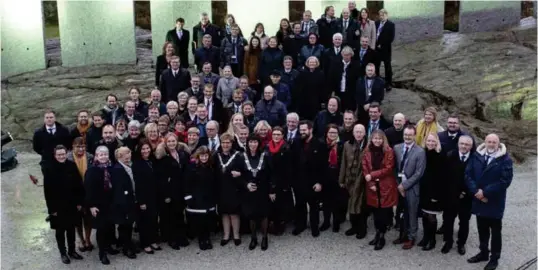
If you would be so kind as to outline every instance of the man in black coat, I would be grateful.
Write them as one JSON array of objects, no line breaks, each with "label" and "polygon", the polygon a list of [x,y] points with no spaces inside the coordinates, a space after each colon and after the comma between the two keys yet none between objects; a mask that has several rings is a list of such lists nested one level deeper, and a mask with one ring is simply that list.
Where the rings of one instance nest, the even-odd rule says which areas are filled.
[{"label": "man in black coat", "polygon": [[379,75],[381,62],[385,63],[384,64],[385,70],[385,75],[386,87],[387,91],[391,91],[392,75],[391,58],[392,52],[392,43],[395,37],[395,26],[393,22],[388,20],[388,12],[384,9],[379,10],[379,16],[380,20],[375,22],[376,28],[377,37],[376,46],[377,60],[376,67],[377,74]]},{"label": "man in black coat", "polygon": [[105,118],[106,125],[107,124],[109,124],[115,126],[116,122],[120,119],[121,119],[124,113],[125,113],[123,108],[119,106],[117,96],[113,94],[108,94],[106,98],[106,104],[101,111]]},{"label": "man in black coat", "polygon": [[325,156],[323,152],[324,147],[313,135],[313,122],[304,120],[299,123],[299,128],[301,135],[301,140],[298,146],[293,148],[292,154],[294,162],[293,166],[292,185],[296,201],[295,209],[296,213],[295,220],[295,227],[292,233],[294,235],[298,235],[306,229],[307,207],[307,202],[309,207],[309,215],[311,231],[313,237],[319,237],[319,206],[324,178],[323,169],[327,167],[327,161],[324,161],[322,157]]},{"label": "man in black coat", "polygon": [[376,130],[378,129],[383,131],[390,127],[390,122],[386,121],[382,114],[381,108],[379,103],[375,102],[371,103],[368,109],[369,119],[366,125],[365,126],[367,134],[366,133],[366,138],[369,138],[372,133]]},{"label": "man in black coat", "polygon": [[108,124],[103,127],[102,132],[102,139],[95,144],[92,149],[92,153],[95,153],[95,150],[100,146],[106,146],[108,149],[110,154],[109,155],[110,160],[113,165],[116,164],[116,159],[113,153],[115,153],[115,150],[122,146],[121,142],[117,140],[115,133],[115,128],[111,125],[108,125]]},{"label": "man in black coat", "polygon": [[51,110],[46,110],[44,114],[44,125],[36,130],[33,137],[32,142],[33,146],[33,150],[41,156],[41,160],[40,165],[43,166],[45,162],[50,162],[54,160],[54,148],[59,145],[63,145],[68,149],[71,145],[70,132],[66,127],[56,121],[55,112]]},{"label": "man in black coat", "polygon": [[178,18],[174,29],[168,31],[166,35],[166,41],[171,42],[174,47],[175,55],[179,55],[181,62],[181,68],[189,68],[188,55],[188,48],[190,41],[190,33],[187,29],[183,29],[185,22],[183,18]]},{"label": "man in black coat", "polygon": [[224,120],[223,118],[225,113],[222,101],[221,101],[215,97],[213,85],[209,84],[204,85],[203,98],[199,99],[199,103],[203,103],[206,106],[208,114],[207,117],[208,120],[213,120],[217,121],[221,126]]},{"label": "man in black coat", "polygon": [[[438,133],[440,144],[441,142],[441,148],[447,153],[453,150],[458,150],[458,143],[459,139],[462,135],[466,135],[471,136],[466,132],[460,129],[460,120],[458,115],[453,114],[448,117],[447,124],[447,130]],[[473,144],[471,150],[473,153],[476,148],[473,137]]]},{"label": "man in black coat", "polygon": [[307,41],[301,34],[301,24],[293,24],[293,33],[285,38],[283,42],[283,46],[282,50],[286,56],[291,56],[293,60],[292,64],[293,68],[297,68],[298,58],[301,48],[306,45]]},{"label": "man in black coat", "polygon": [[96,143],[102,139],[102,129],[105,123],[104,117],[101,111],[97,111],[92,114],[92,124],[87,133],[85,142],[87,151],[91,153],[91,154],[95,154],[95,149],[93,148]]},{"label": "man in black coat", "polygon": [[359,122],[365,125],[368,117],[367,113],[369,107],[372,102],[376,102],[380,104],[383,101],[385,92],[384,86],[385,86],[383,79],[375,75],[375,67],[372,63],[366,66],[366,76],[361,76],[358,80],[356,86],[356,95],[355,100],[357,103],[357,117]]},{"label": "man in black coat", "polygon": [[298,126],[299,124],[299,116],[297,113],[293,112],[292,113],[288,113],[286,117],[286,126],[284,129],[284,138],[291,149],[295,147],[300,144],[299,143],[301,139],[301,137]]},{"label": "man in black coat", "polygon": [[[221,74],[219,73],[220,59],[220,52],[218,47],[212,45],[213,43],[213,39],[210,34],[203,35],[203,46],[199,47],[194,53],[195,63],[197,67],[198,72],[202,72],[203,65],[207,62],[211,63],[212,69],[211,71],[216,74]],[[215,43],[218,44],[220,43]]]},{"label": "man in black coat", "polygon": [[125,113],[123,116],[123,120],[124,118],[127,124],[131,121],[134,120],[140,121],[138,122],[143,123],[145,116],[136,111],[134,101],[133,101],[130,100],[125,102]]},{"label": "man in black coat", "polygon": [[344,8],[342,12],[342,18],[338,19],[337,24],[337,32],[341,33],[343,37],[343,44],[355,48],[357,47],[358,40],[360,36],[360,32],[359,27],[355,18],[351,17],[350,12],[348,8]]},{"label": "man in black coat", "polygon": [[400,113],[396,113],[393,117],[393,126],[390,127],[385,130],[385,134],[389,143],[390,146],[393,147],[398,144],[400,144],[404,142],[403,135],[404,127],[406,122],[404,114]]},{"label": "man in black coat", "polygon": [[366,73],[366,66],[371,63],[375,64],[376,62],[376,54],[374,50],[370,48],[369,43],[369,38],[365,36],[364,36],[360,38],[360,48],[358,48],[356,53],[355,54],[355,59],[359,61],[360,65],[360,76],[364,76]]},{"label": "man in black coat", "polygon": [[203,90],[201,86],[201,79],[199,75],[197,74],[195,74],[191,76],[191,87],[190,87],[186,90],[185,91],[189,96],[190,97],[194,96],[195,97],[198,99],[202,97],[203,95]]},{"label": "man in black coat", "polygon": [[243,75],[243,67],[245,52],[245,47],[249,42],[239,35],[239,27],[235,24],[231,26],[231,35],[226,37],[222,39],[220,46],[220,68],[224,68],[225,65],[230,65],[233,75],[236,77]]},{"label": "man in black coat", "polygon": [[331,47],[327,47],[324,52],[321,60],[323,64],[325,73],[327,77],[330,70],[330,65],[335,62],[341,61],[342,57],[341,53],[342,49],[343,37],[341,33],[335,33],[332,38],[332,45]]},{"label": "man in black coat", "polygon": [[340,111],[350,110],[355,111],[356,109],[357,103],[355,99],[356,95],[356,85],[359,74],[360,66],[358,62],[352,60],[354,53],[352,47],[346,46],[341,50],[342,60],[335,59],[330,65],[330,69],[328,72],[328,90],[330,94],[334,91],[335,96],[339,97],[341,101],[341,106]]},{"label": "man in black coat", "polygon": [[209,19],[209,15],[204,11],[200,16],[201,20],[197,25],[193,27],[193,47],[192,45],[193,53],[198,48],[202,47],[202,40],[205,35],[210,35],[212,39],[214,44],[220,44],[221,38],[225,35],[221,33],[221,28],[216,25],[212,24]]},{"label": "man in black coat", "polygon": [[325,13],[318,19],[316,23],[318,27],[319,39],[319,43],[326,48],[330,48],[333,34],[337,32],[337,19],[334,17],[335,11],[333,6],[329,6],[325,8]]},{"label": "man in black coat", "polygon": [[443,212],[444,234],[444,240],[445,244],[442,248],[442,253],[448,253],[451,249],[453,245],[453,230],[455,218],[458,217],[459,223],[457,246],[458,253],[462,255],[466,254],[465,245],[469,232],[469,221],[471,217],[472,200],[473,196],[468,190],[465,183],[465,171],[471,152],[473,145],[473,139],[467,135],[461,135],[458,140],[458,145],[457,149],[451,150],[448,154],[446,167],[446,171],[449,175],[447,183],[447,190],[445,191],[446,201]]},{"label": "man in black coat", "polygon": [[161,92],[163,102],[166,103],[169,101],[177,101],[177,97],[178,93],[185,90],[191,86],[190,83],[191,80],[190,73],[187,69],[180,68],[180,60],[178,56],[173,56],[170,62],[171,68],[165,70],[162,74],[159,88]]}]

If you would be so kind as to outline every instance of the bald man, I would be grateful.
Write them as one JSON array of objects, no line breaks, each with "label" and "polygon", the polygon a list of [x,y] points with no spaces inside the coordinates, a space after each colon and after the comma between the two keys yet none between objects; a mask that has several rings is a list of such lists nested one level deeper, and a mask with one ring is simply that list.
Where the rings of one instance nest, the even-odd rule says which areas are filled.
[{"label": "bald man", "polygon": [[[507,152],[506,146],[501,142],[497,134],[490,134],[485,138],[485,142],[477,147],[476,151],[470,158],[467,165],[465,173],[465,182],[469,192],[473,196],[472,201],[472,213],[476,215],[477,225],[479,236],[480,246],[479,244],[480,252],[476,255],[467,260],[470,263],[476,263],[490,260],[484,269],[489,270],[497,269],[499,259],[501,254],[502,238],[501,232],[502,226],[502,220],[505,208],[507,188],[510,186],[513,176],[513,163]],[[491,257],[488,249],[490,236],[491,234]]]},{"label": "bald man", "polygon": [[398,144],[403,143],[403,133],[404,127],[406,122],[405,115],[401,113],[396,113],[393,118],[393,125],[389,128],[385,130],[385,133],[390,146],[393,147]]}]

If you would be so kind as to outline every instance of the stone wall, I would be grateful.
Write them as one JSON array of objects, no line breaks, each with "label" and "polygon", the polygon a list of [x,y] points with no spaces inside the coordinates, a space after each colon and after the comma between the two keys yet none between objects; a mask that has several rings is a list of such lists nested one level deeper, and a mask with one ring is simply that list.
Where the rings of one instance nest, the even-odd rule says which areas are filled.
[{"label": "stone wall", "polygon": [[389,19],[395,23],[396,27],[395,43],[402,43],[442,36],[443,31],[444,13],[444,1],[384,1],[384,7],[389,13]]},{"label": "stone wall", "polygon": [[467,1],[461,1],[460,6],[460,10],[459,29],[461,33],[488,31],[501,29],[510,26],[516,25],[519,21],[521,17],[521,1],[475,1],[469,0]]}]

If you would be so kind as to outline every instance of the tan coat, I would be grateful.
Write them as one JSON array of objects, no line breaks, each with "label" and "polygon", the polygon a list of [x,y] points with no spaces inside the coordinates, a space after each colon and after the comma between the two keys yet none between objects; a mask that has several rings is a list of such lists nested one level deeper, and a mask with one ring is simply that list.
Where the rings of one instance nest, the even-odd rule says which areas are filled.
[{"label": "tan coat", "polygon": [[342,159],[341,164],[339,178],[339,184],[343,185],[349,191],[348,210],[350,214],[360,214],[365,206],[365,181],[362,172],[362,160],[363,156],[362,154],[364,147],[364,145],[361,150],[354,139],[345,143],[343,147]]},{"label": "tan coat", "polygon": [[249,85],[257,84],[258,69],[259,63],[261,56],[261,51],[258,52],[253,54],[249,52],[245,52],[244,63],[244,68],[243,70],[245,75],[248,76],[249,80]]},{"label": "tan coat", "polygon": [[368,19],[367,22],[363,28],[359,21],[359,25],[361,28],[361,37],[364,36],[368,37],[369,39],[369,45],[371,49],[375,50],[377,36],[376,35],[376,29],[375,22],[372,20]]}]

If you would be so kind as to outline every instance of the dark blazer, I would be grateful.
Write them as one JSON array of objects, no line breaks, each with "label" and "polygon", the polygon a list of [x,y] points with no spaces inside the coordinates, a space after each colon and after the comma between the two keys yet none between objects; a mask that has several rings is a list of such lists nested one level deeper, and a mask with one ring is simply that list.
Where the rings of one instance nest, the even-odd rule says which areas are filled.
[{"label": "dark blazer", "polygon": [[[208,120],[214,120],[218,122],[218,123],[222,125],[223,121],[224,121],[225,113],[224,107],[222,101],[214,97],[212,99],[212,103],[210,106],[212,109],[212,117]],[[205,103],[205,100],[203,94],[202,96],[199,100],[199,103]],[[209,113],[209,109],[208,107],[208,111]]]},{"label": "dark blazer", "polygon": [[263,83],[261,84],[266,84],[270,81],[269,76],[272,71],[276,69],[281,69],[282,65],[284,54],[280,49],[276,48],[270,48],[268,47],[262,51],[261,57],[259,62],[258,73],[258,79]]},{"label": "dark blazer", "polygon": [[319,142],[316,138],[312,138],[307,147],[305,145],[305,141],[301,139],[298,146],[293,148],[294,151],[293,156],[294,161],[293,166],[294,170],[292,184],[296,190],[308,196],[314,195],[313,186],[317,183],[323,185],[325,182],[325,170],[327,167],[328,160],[324,160],[326,147]]},{"label": "dark blazer", "polygon": [[[342,75],[344,72],[344,64],[341,58],[340,59],[336,58],[337,60],[333,61],[330,65],[330,70],[327,71],[327,91],[330,93],[334,92],[336,94],[340,93],[341,89],[340,90],[341,85]],[[351,60],[347,67],[346,72],[346,80],[345,91],[355,98],[354,92],[356,91],[356,86],[359,75],[360,66],[358,62]],[[342,104],[346,101],[341,101]]]},{"label": "dark blazer", "polygon": [[322,15],[320,19],[318,19],[316,23],[318,26],[319,39],[319,43],[325,47],[326,48],[332,46],[332,39],[333,35],[337,32],[338,27],[337,26],[337,21],[334,17],[329,23],[325,15]]},{"label": "dark blazer", "polygon": [[134,162],[132,167],[134,180],[136,184],[135,188],[138,205],[146,205],[149,210],[156,211],[157,195],[157,177],[155,164],[155,160],[153,158],[147,161],[140,159]]},{"label": "dark blazer", "polygon": [[343,35],[343,46],[347,45],[353,48],[357,47],[358,40],[360,39],[360,34],[359,36],[355,35],[355,31],[359,29],[357,22],[354,18],[350,17],[348,20],[348,24],[347,31],[344,30],[344,22],[343,18],[338,19],[336,23],[337,31]]},{"label": "dark blazer", "polygon": [[[227,36],[222,40],[220,48],[220,66],[222,69],[226,65],[232,64],[232,57],[234,54],[234,46],[232,42],[232,36]],[[236,55],[236,59],[237,63],[242,69],[244,61],[245,55],[245,47],[248,43],[243,37],[237,36],[235,45]],[[233,74],[238,77],[244,74]]]},{"label": "dark blazer", "polygon": [[32,141],[33,146],[33,150],[40,155],[42,161],[50,161],[54,160],[54,148],[58,145],[64,145],[67,149],[71,148],[71,137],[68,128],[57,122],[55,122],[56,130],[54,134],[50,134],[45,125],[37,129],[34,133]]},{"label": "dark blazer", "polygon": [[185,90],[191,86],[191,78],[190,73],[187,69],[179,68],[178,73],[174,78],[172,69],[168,69],[163,72],[161,77],[160,86],[159,88],[161,92],[163,102],[167,103],[167,102],[172,100],[177,102],[177,97],[178,93]]},{"label": "dark blazer", "polygon": [[[377,129],[379,129],[383,131],[391,127],[391,125],[381,114],[379,121],[378,119],[378,124]],[[370,135],[370,128],[371,122],[369,119],[367,123],[365,126],[366,136],[369,137]]]},{"label": "dark blazer", "polygon": [[[465,200],[470,202],[474,196],[474,194],[470,194],[465,184],[465,170],[472,153],[467,153],[465,162],[461,162],[459,151],[457,150],[453,150],[447,153],[445,168],[446,178],[446,182],[444,194],[443,199],[443,205],[446,210],[453,212],[458,210],[461,202],[460,200]],[[463,194],[463,198],[459,198]]]},{"label": "dark blazer", "polygon": [[130,120],[126,113],[121,117],[126,121],[127,125],[131,120],[136,120],[140,122],[141,123],[143,122],[145,118],[144,115],[136,111],[135,112],[132,118]]},{"label": "dark blazer", "polygon": [[304,45],[306,45],[307,40],[303,37],[302,36],[293,34],[294,35],[288,35],[284,40],[282,46],[283,44],[283,51],[286,56],[291,56],[293,60],[293,66],[294,68],[298,66],[298,62],[299,56],[301,49]]},{"label": "dark blazer", "polygon": [[458,144],[459,138],[463,135],[471,136],[473,140],[473,145],[471,151],[472,152],[474,152],[476,148],[476,144],[473,137],[469,134],[460,129],[457,133],[456,136],[452,138],[448,133],[448,130],[443,131],[438,133],[440,144],[441,142],[441,148],[447,153],[453,150],[458,151]]},{"label": "dark blazer", "polygon": [[160,85],[160,79],[162,74],[165,70],[170,68],[170,66],[167,60],[165,55],[160,55],[158,56],[157,56],[155,68],[155,85],[158,86]]},{"label": "dark blazer", "polygon": [[102,128],[103,126],[99,128],[95,127],[92,123],[92,125],[87,132],[86,137],[86,148],[89,153],[94,154],[95,154],[95,149],[93,148],[102,138]]},{"label": "dark blazer", "polygon": [[114,224],[132,224],[136,220],[137,208],[136,199],[134,191],[135,191],[130,177],[122,165],[118,163],[111,169],[112,187],[113,192],[111,207],[111,219]]},{"label": "dark blazer", "polygon": [[212,72],[216,74],[219,74],[220,58],[220,53],[219,48],[215,46],[211,46],[210,48],[203,47],[197,48],[194,54],[195,62],[197,66],[198,72],[202,72],[202,68],[204,63],[207,62],[211,63],[212,68]]},{"label": "dark blazer", "polygon": [[366,66],[370,63],[375,63],[376,59],[376,55],[375,51],[368,47],[365,54],[363,56],[361,60],[360,53],[361,48],[357,48],[354,55],[355,60],[357,60],[360,64],[360,76],[365,76],[365,72]]},{"label": "dark blazer", "polygon": [[368,98],[367,93],[366,79],[364,75],[357,80],[356,89],[356,100],[358,108],[362,109],[363,105],[375,102],[381,103],[384,98],[384,88],[385,84],[383,79],[379,77],[374,77],[371,88],[371,94]]},{"label": "dark blazer", "polygon": [[[104,181],[105,169],[110,173],[113,167],[101,168],[93,166],[88,168],[84,177],[85,197],[86,207],[90,208],[95,207],[99,210],[97,216],[92,219],[92,227],[98,229],[108,226],[111,222],[110,217],[110,212],[113,194],[112,188],[105,190],[104,185]],[[112,185],[112,178],[111,183]]]},{"label": "dark blazer", "polygon": [[180,56],[180,63],[181,67],[186,68],[190,67],[189,66],[188,53],[188,49],[190,41],[190,33],[187,29],[182,29],[182,36],[180,40],[177,35],[177,31],[174,27],[174,29],[168,31],[166,35],[166,41],[172,42],[174,46],[174,50],[176,55]]},{"label": "dark blazer", "polygon": [[299,133],[299,128],[296,129],[295,136],[290,140],[288,140],[288,132],[289,132],[287,127],[284,127],[284,132],[283,136],[287,143],[290,147],[295,147],[300,142],[301,138],[300,131]]},{"label": "dark blazer", "polygon": [[319,69],[312,71],[305,69],[300,72],[295,87],[295,96],[292,96],[292,102],[297,110],[297,111],[301,117],[312,121],[319,111],[322,103],[324,103],[328,100],[328,96],[326,88],[326,80],[323,72]]},{"label": "dark blazer", "polygon": [[[104,106],[102,110],[101,108],[101,111],[105,118],[104,119],[106,124],[109,124],[115,126],[115,124],[118,120],[122,118],[122,117],[125,112],[123,107],[118,106],[117,110],[113,111],[108,108],[108,106]],[[113,113],[115,113],[116,114],[115,121],[113,121]]]},{"label": "dark blazer", "polygon": [[331,68],[330,65],[339,61],[341,62],[342,61],[341,50],[344,48],[340,47],[340,50],[338,54],[335,53],[335,48],[336,47],[332,46],[324,50],[324,52],[321,60],[323,63],[324,71],[326,75],[328,75]]},{"label": "dark blazer", "polygon": [[193,46],[193,54],[197,47],[198,48],[201,48],[203,46],[202,43],[202,39],[205,34],[207,34],[211,35],[213,44],[219,44],[221,43],[221,39],[224,35],[220,32],[222,32],[220,28],[216,25],[212,24],[209,22],[205,29],[201,27],[201,23],[199,23],[195,26],[193,28],[193,41],[196,45],[196,48]]},{"label": "dark blazer", "polygon": [[390,53],[391,51],[391,45],[394,40],[395,36],[395,25],[392,21],[388,20],[387,20],[382,28],[380,34],[379,31],[380,21],[376,21],[375,23],[376,29],[376,33],[379,33],[376,44],[376,50],[379,50],[383,52],[387,52]]},{"label": "dark blazer", "polygon": [[449,181],[446,177],[446,168],[445,153],[439,153],[434,150],[426,150],[426,167],[423,175],[420,181],[420,204],[422,209],[433,211],[442,211],[443,196],[446,186]]},{"label": "dark blazer", "polygon": [[159,204],[164,204],[165,198],[170,198],[172,204],[179,205],[183,205],[184,201],[184,192],[185,170],[188,160],[188,154],[182,151],[178,151],[180,162],[176,161],[173,157],[167,154],[161,158],[156,160],[157,169],[158,197]]},{"label": "dark blazer", "polygon": [[190,96],[188,97],[194,96],[198,99],[203,98],[203,87],[199,87],[197,92],[198,93],[194,94],[192,87],[189,87],[185,92]]},{"label": "dark blazer", "polygon": [[342,126],[343,124],[343,115],[342,113],[338,111],[333,114],[331,113],[327,110],[321,110],[317,115],[314,121],[313,133],[316,138],[324,138],[326,133],[327,125],[332,124],[334,124],[338,126]]}]

